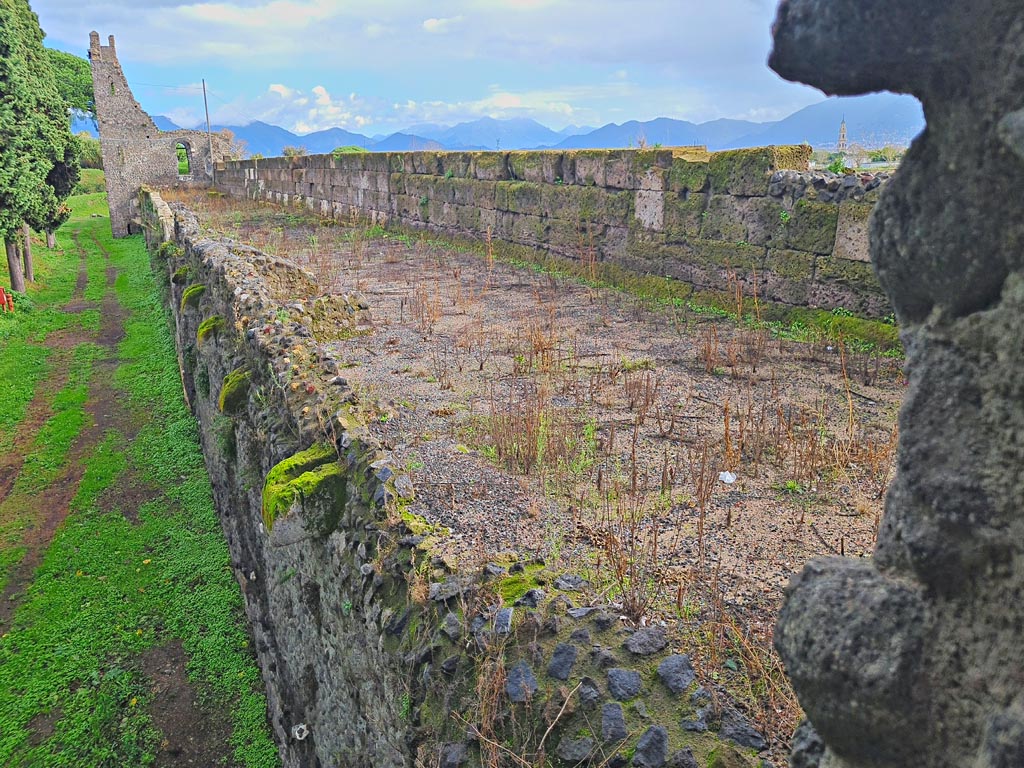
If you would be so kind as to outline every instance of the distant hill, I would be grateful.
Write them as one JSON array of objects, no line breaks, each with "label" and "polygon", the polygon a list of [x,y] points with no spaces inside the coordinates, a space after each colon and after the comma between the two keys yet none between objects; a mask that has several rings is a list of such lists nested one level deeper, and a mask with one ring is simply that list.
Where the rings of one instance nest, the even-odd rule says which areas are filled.
[{"label": "distant hill", "polygon": [[166,117],[161,115],[151,117],[157,128],[162,131],[170,131],[179,130],[181,127]]},{"label": "distant hill", "polygon": [[[369,137],[336,127],[303,135],[258,120],[243,126],[212,126],[215,131],[226,128],[245,143],[248,153],[279,157],[284,146],[302,146],[311,154],[327,154],[337,147],[354,145],[373,151],[451,150],[544,149],[624,148],[643,144],[668,146],[705,145],[711,150],[809,142],[817,148],[833,148],[837,140],[840,122],[846,117],[849,141],[870,146],[907,143],[925,127],[921,105],[912,97],[883,93],[857,97],[831,98],[801,110],[780,121],[761,123],[726,118],[702,123],[666,118],[606,125],[595,129],[571,126],[556,132],[529,118],[504,119],[483,118],[451,126],[428,123],[416,124],[398,133]],[[73,130],[97,134],[90,120],[73,120]],[[160,130],[174,130],[180,127],[164,116],[152,118]]]},{"label": "distant hill", "polygon": [[658,118],[647,122],[629,121],[622,124],[608,124],[587,134],[572,136],[555,144],[555,148],[568,149],[587,149],[637,147],[642,144],[649,146],[656,144],[664,146],[683,146],[703,143],[698,132],[698,126],[691,122],[665,118]]},{"label": "distant hill", "polygon": [[[299,136],[293,135],[292,145],[304,146],[309,154],[326,154],[341,146],[358,146],[366,148],[373,146],[374,142],[364,135],[350,132],[340,128],[332,128]],[[238,130],[244,131],[245,127]]]},{"label": "distant hill", "polygon": [[736,148],[777,144],[794,144],[806,142],[817,148],[834,148],[837,142],[840,123],[846,118],[849,142],[873,147],[888,144],[906,144],[924,128],[925,122],[922,108],[914,97],[887,93],[878,93],[856,97],[832,98],[805,108],[780,121],[766,125],[737,138],[728,144],[728,148]]},{"label": "distant hill", "polygon": [[421,136],[403,133],[396,133],[372,145],[372,151],[378,152],[397,151],[406,151],[445,150],[444,146],[438,142]]},{"label": "distant hill", "polygon": [[[246,151],[251,155],[259,154],[267,157],[278,156],[282,155],[282,148],[286,146],[302,146],[302,142],[298,136],[290,131],[261,121],[256,121],[243,126],[231,126],[217,125],[212,127],[215,132],[226,128],[232,132],[237,140],[245,142]],[[346,144],[353,142],[342,142]]]}]

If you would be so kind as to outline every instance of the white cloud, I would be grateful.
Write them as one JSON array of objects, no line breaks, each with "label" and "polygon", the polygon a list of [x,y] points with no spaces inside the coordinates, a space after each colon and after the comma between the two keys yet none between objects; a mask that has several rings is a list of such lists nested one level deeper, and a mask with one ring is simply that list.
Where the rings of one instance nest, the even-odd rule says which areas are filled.
[{"label": "white cloud", "polygon": [[460,15],[449,18],[430,18],[423,21],[422,28],[427,32],[433,34],[442,34],[448,32],[451,27],[461,23],[465,18]]},{"label": "white cloud", "polygon": [[186,107],[169,110],[164,115],[177,125],[183,128],[194,128],[198,126],[202,123],[203,119],[195,110]]},{"label": "white cloud", "polygon": [[[376,0],[372,3],[329,0],[151,0],[132,8],[130,18],[120,0],[32,0],[51,42],[84,54],[90,28],[117,36],[119,55],[131,82],[171,83],[207,77],[219,94],[210,107],[238,122],[259,118],[286,126],[322,126],[336,117],[344,128],[362,123],[389,131],[419,120],[453,120],[484,116],[531,116],[544,122],[602,124],[614,118],[647,119],[661,115],[695,120],[788,113],[821,98],[816,92],[781,82],[763,64],[770,45],[769,28],[777,0],[630,0],[627,6],[619,0],[436,0],[427,7],[412,0]],[[170,89],[143,91],[143,106],[159,114],[194,107],[184,95],[172,103]],[[275,83],[283,90],[258,92],[253,83]],[[358,98],[331,96],[356,90]]]}]

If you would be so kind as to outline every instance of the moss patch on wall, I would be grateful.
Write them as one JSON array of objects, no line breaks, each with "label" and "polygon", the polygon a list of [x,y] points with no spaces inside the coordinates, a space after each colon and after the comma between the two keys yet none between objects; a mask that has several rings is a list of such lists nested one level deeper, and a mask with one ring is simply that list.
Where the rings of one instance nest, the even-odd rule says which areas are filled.
[{"label": "moss patch on wall", "polygon": [[250,370],[246,368],[239,368],[226,375],[223,381],[218,399],[218,408],[222,413],[231,414],[238,412],[248,396],[252,375]]},{"label": "moss patch on wall", "polygon": [[[289,511],[296,502],[324,495],[339,517],[346,498],[346,482],[336,449],[324,444],[316,444],[280,462],[270,470],[264,484],[262,496],[262,516],[268,532],[272,530],[276,520]],[[329,527],[330,520],[321,520],[320,528]]]},{"label": "moss patch on wall", "polygon": [[202,321],[197,331],[197,343],[201,346],[208,337],[217,333],[224,327],[225,323],[224,318],[218,315],[214,315]]},{"label": "moss patch on wall", "polygon": [[[203,294],[206,290],[206,286],[202,284],[195,284],[190,286],[183,292],[180,304],[180,308],[183,313],[186,309],[198,307],[199,302]],[[175,276],[178,276],[176,271]]]}]

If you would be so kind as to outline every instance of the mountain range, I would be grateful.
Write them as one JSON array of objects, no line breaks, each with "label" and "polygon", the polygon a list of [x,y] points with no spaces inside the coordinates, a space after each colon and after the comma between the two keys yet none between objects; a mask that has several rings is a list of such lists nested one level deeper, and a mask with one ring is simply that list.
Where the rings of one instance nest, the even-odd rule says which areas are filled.
[{"label": "mountain range", "polygon": [[[875,147],[887,144],[905,145],[924,128],[924,115],[918,100],[908,96],[880,93],[857,97],[831,98],[800,110],[779,121],[763,122],[722,119],[699,123],[667,118],[611,124],[596,128],[572,126],[557,132],[529,118],[497,119],[488,117],[452,126],[422,123],[393,134],[370,137],[336,128],[299,135],[285,129],[259,121],[233,126],[214,125],[212,130],[230,129],[251,155],[278,156],[286,146],[304,147],[309,154],[325,154],[340,146],[359,146],[371,151],[619,148],[656,145],[667,146],[705,145],[710,151],[757,146],[808,143],[817,148],[835,148],[841,121],[846,120],[849,143]],[[73,130],[97,134],[91,121],[73,121]],[[173,130],[179,127],[162,115],[153,118],[160,130]]]}]

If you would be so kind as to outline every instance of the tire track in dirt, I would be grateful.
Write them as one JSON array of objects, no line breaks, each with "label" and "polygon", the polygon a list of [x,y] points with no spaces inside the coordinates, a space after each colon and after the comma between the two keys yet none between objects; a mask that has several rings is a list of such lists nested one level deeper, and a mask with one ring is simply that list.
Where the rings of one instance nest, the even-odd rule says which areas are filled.
[{"label": "tire track in dirt", "polygon": [[[53,350],[53,355],[48,362],[49,373],[39,384],[26,410],[25,415],[17,427],[10,451],[0,457],[0,505],[8,497],[20,472],[31,442],[42,426],[52,415],[52,404],[54,396],[66,386],[68,379],[68,365],[70,358],[70,351],[80,340],[75,333],[63,330],[48,335],[45,342],[46,346]],[[84,293],[88,283],[87,256],[79,241],[79,232],[75,231],[72,236],[79,253],[79,264],[74,291],[68,302],[61,308],[62,312],[76,314],[92,307],[94,303],[84,301]]]},{"label": "tire track in dirt", "polygon": [[219,765],[230,768],[236,764],[229,760],[225,762],[231,751],[228,745],[231,734],[230,724],[221,714],[211,711],[209,705],[204,704],[190,683],[185,672],[188,660],[180,641],[175,640],[145,651],[141,659],[142,672],[151,684],[152,699],[148,711],[156,727],[163,735],[154,764],[155,768],[178,768]]},{"label": "tire track in dirt", "polygon": [[[85,470],[84,460],[109,431],[118,431],[129,441],[137,434],[139,425],[129,416],[112,384],[113,374],[119,363],[117,348],[124,335],[124,324],[128,313],[121,307],[113,290],[118,271],[109,262],[109,255],[103,250],[106,261],[106,290],[100,305],[101,317],[100,329],[94,337],[76,338],[71,333],[61,333],[46,342],[66,352],[79,343],[94,342],[107,352],[96,364],[89,381],[89,393],[85,408],[87,425],[73,442],[63,469],[41,492],[11,496],[9,491],[1,501],[4,505],[4,518],[21,520],[25,525],[20,545],[27,550],[21,560],[11,569],[6,586],[0,594],[0,628],[7,628],[57,529],[66,519]],[[48,382],[40,389],[46,405],[38,407],[33,424],[36,431],[48,417],[55,385]],[[81,279],[86,267],[78,231],[72,235],[82,257],[75,293],[80,296],[88,282]],[[14,461],[20,469],[24,454],[24,444]],[[31,440],[34,433],[25,431],[25,441]],[[17,475],[12,471],[11,488],[15,484]],[[64,365],[63,378],[66,383],[67,371]]]}]

